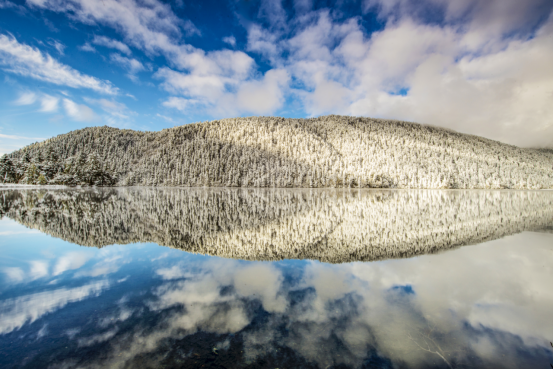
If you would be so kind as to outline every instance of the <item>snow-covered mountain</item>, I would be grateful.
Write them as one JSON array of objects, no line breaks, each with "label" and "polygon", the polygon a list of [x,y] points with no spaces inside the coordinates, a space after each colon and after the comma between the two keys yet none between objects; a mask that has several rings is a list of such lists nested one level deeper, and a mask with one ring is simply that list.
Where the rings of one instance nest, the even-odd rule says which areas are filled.
[{"label": "snow-covered mountain", "polygon": [[256,117],[228,119],[192,124],[154,132],[146,132],[103,127],[85,128],[30,145],[3,157],[0,163],[0,174],[4,182],[48,184],[203,186],[266,187],[356,187],[389,188],[530,189],[553,188],[553,150],[526,149],[475,136],[463,134],[440,128],[405,122],[332,115],[310,119],[287,119],[276,117]]}]

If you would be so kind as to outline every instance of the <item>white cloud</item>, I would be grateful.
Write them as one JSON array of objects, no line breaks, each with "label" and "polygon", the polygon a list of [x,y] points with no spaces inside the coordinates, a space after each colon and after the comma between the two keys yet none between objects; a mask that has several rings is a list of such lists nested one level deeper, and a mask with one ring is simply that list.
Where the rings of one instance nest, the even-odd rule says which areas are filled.
[{"label": "white cloud", "polygon": [[236,39],[235,37],[231,35],[223,38],[222,41],[234,47],[236,46]]},{"label": "white cloud", "polygon": [[259,115],[273,112],[282,106],[284,102],[284,97],[283,90],[288,84],[289,80],[289,76],[286,70],[281,69],[267,71],[262,81],[249,81],[242,84],[239,89],[236,96],[238,106],[247,112],[251,112]]},{"label": "white cloud", "polygon": [[31,92],[27,92],[20,95],[20,96],[15,102],[14,100],[14,104],[19,105],[28,105],[32,104],[36,101],[37,97],[35,93]]},{"label": "white cloud", "polygon": [[189,107],[199,102],[198,101],[194,100],[177,97],[171,97],[162,103],[162,105],[169,108],[173,108],[181,111],[185,111],[187,107]]},{"label": "white cloud", "polygon": [[98,105],[104,110],[107,112],[117,112],[122,113],[128,110],[127,106],[125,104],[111,100],[103,99],[97,99],[85,98],[85,100],[89,103]]},{"label": "white cloud", "polygon": [[98,36],[96,35],[93,40],[92,43],[98,45],[104,46],[110,48],[116,49],[123,53],[127,55],[129,55],[132,53],[129,47],[125,44],[119,41],[103,36]]},{"label": "white cloud", "polygon": [[116,127],[127,127],[132,121],[132,116],[136,115],[136,112],[132,111],[124,104],[113,100],[101,99],[97,99],[85,98],[84,100],[88,103],[99,107],[109,115],[103,115],[103,119],[109,126]]},{"label": "white cloud", "polygon": [[256,24],[252,24],[248,30],[247,45],[247,50],[258,53],[271,60],[273,64],[278,64],[277,57],[280,52],[279,45],[277,41],[279,36],[274,34],[267,30],[265,30],[260,26]]},{"label": "white cloud", "polygon": [[[155,77],[164,79],[163,87],[168,91],[175,94],[181,94],[192,98],[170,97],[161,105],[181,110],[192,109],[194,105],[209,106],[214,115],[236,114],[244,112],[259,114],[270,114],[283,106],[284,96],[290,77],[285,69],[274,69],[267,71],[263,78],[258,80],[239,81],[235,79],[218,77],[213,75],[203,76],[185,74],[162,67],[155,75]],[[236,85],[237,93],[227,92],[225,87],[229,84]]]},{"label": "white cloud", "polygon": [[97,117],[93,110],[86,105],[78,104],[68,99],[64,98],[63,100],[63,104],[67,115],[73,119],[77,121],[81,121],[88,122],[93,121],[97,119]]},{"label": "white cloud", "polygon": [[55,112],[58,110],[58,106],[59,98],[48,95],[44,95],[41,99],[41,107],[40,111],[42,112],[46,112],[50,113],[51,112]]},{"label": "white cloud", "polygon": [[[429,9],[430,3],[421,4],[407,1],[367,1],[365,7],[379,10],[381,17],[387,21],[385,28],[368,36],[356,17],[337,22],[327,10],[310,12],[295,20],[294,27],[285,32],[253,24],[248,27],[248,49],[267,58],[272,65],[285,69],[301,88],[289,91],[299,96],[307,113],[313,116],[330,113],[399,119],[431,124],[524,146],[552,146],[552,16],[537,29],[531,28],[545,16],[543,6],[536,2],[531,3],[491,1],[487,2],[434,2],[445,10],[447,22],[441,26],[422,23],[421,9]],[[406,96],[390,94],[401,89],[408,91]]]},{"label": "white cloud", "polygon": [[109,81],[103,81],[87,75],[82,74],[76,70],[55,60],[48,53],[43,53],[36,48],[20,43],[13,37],[0,34],[0,63],[5,71],[25,76],[55,84],[77,88],[84,88],[91,89],[98,92],[108,94],[117,94],[117,88],[113,87]]},{"label": "white cloud", "polygon": [[89,45],[91,44],[87,42],[83,45],[78,47],[80,48],[78,49],[88,52],[96,52],[96,50],[93,46]]},{"label": "white cloud", "polygon": [[55,97],[45,94],[39,95],[35,93],[31,92],[27,92],[21,94],[19,98],[13,104],[20,105],[29,105],[33,104],[38,100],[40,101],[41,107],[39,111],[44,112],[53,112],[57,111],[58,107],[59,98]]},{"label": "white cloud", "polygon": [[110,54],[110,58],[113,63],[117,64],[126,69],[128,72],[127,76],[133,80],[137,80],[136,73],[147,70],[146,69],[143,64],[139,61],[133,58],[124,57],[119,54]]},{"label": "white cloud", "polygon": [[[359,17],[343,19],[335,9],[311,11],[311,1],[295,1],[296,18],[289,19],[280,2],[262,1],[257,17],[264,23],[247,22],[247,51],[263,56],[274,70],[283,70],[289,77],[286,83],[272,83],[269,72],[262,79],[256,77],[256,64],[250,56],[241,51],[222,50],[207,52],[182,42],[185,36],[199,33],[193,24],[176,16],[169,5],[156,0],[145,2],[106,0],[95,2],[80,0],[28,0],[28,5],[63,13],[83,23],[108,26],[120,32],[125,43],[117,49],[127,54],[128,44],[152,56],[162,54],[168,61],[170,66],[159,69],[154,76],[162,80],[161,87],[176,96],[163,103],[184,111],[187,100],[200,102],[194,109],[209,107],[212,114],[226,116],[250,112],[257,114],[271,113],[280,108],[287,94],[294,94],[309,115],[335,113],[408,120],[441,126],[518,145],[552,145],[552,15],[545,21],[552,6],[540,1],[494,0],[484,2],[475,0],[457,1],[432,0],[420,2],[400,0],[365,0],[362,5],[362,11],[377,11],[385,26],[382,30],[368,35]],[[443,18],[442,22],[426,23],[430,9]],[[249,88],[264,94],[268,100],[256,98]],[[237,40],[229,36],[222,40],[234,47]],[[405,96],[390,93],[402,89],[408,92]],[[120,63],[132,68],[130,58]],[[142,65],[135,63],[135,71]]]},{"label": "white cloud", "polygon": [[[170,92],[174,91],[200,101],[204,104],[217,104],[220,100],[228,101],[229,93],[243,82],[249,80],[255,63],[253,59],[242,51],[221,50],[208,52],[180,42],[183,29],[188,35],[199,34],[193,24],[178,18],[172,11],[170,6],[155,0],[138,4],[133,1],[120,2],[113,0],[105,0],[100,3],[77,0],[29,0],[28,5],[49,9],[53,11],[70,13],[72,17],[86,24],[101,24],[109,26],[121,32],[126,43],[144,51],[149,55],[163,54],[175,70],[165,67],[156,72],[156,77],[165,80],[161,85]],[[113,60],[137,71],[141,68],[139,64],[129,59],[125,61],[120,55]],[[114,14],[125,14],[125,17],[114,16]]]},{"label": "white cloud", "polygon": [[[185,29],[189,32],[195,33],[193,24],[182,20],[173,13],[169,4],[165,4],[155,0],[139,3],[132,1],[105,0],[101,2],[92,2],[84,0],[28,0],[27,3],[32,6],[48,9],[52,11],[70,13],[73,18],[86,24],[100,24],[107,25],[119,31],[123,34],[125,41],[129,44],[152,54],[163,52],[164,54],[179,53],[181,48],[177,40],[182,36],[181,29]],[[187,52],[191,48],[183,47],[183,51]],[[106,42],[114,47],[114,43]],[[126,49],[120,45],[120,49]]]},{"label": "white cloud", "polygon": [[57,51],[60,55],[64,55],[64,50],[66,46],[57,40],[53,40],[53,39],[48,41],[48,44],[57,50]]}]

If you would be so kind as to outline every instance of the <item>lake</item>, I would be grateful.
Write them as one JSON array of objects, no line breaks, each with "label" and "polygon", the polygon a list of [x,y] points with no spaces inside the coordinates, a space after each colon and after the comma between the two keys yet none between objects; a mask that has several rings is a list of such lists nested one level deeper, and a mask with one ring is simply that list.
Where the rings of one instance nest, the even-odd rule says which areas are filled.
[{"label": "lake", "polygon": [[377,190],[108,188],[100,189],[0,189],[0,368],[86,367],[301,368],[434,367],[550,368],[552,363],[553,309],[553,200],[552,191],[464,190]]}]

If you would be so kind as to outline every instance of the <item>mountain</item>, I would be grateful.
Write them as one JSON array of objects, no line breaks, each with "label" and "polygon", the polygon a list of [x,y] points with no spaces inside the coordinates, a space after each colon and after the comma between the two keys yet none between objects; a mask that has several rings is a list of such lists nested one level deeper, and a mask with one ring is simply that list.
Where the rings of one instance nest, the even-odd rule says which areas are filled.
[{"label": "mountain", "polygon": [[5,182],[36,184],[103,185],[278,187],[358,187],[387,188],[532,189],[553,188],[553,150],[526,149],[475,136],[458,133],[450,130],[406,122],[333,115],[309,119],[288,119],[276,117],[258,117],[227,119],[186,125],[156,132],[146,132],[103,127],[85,128],[30,145],[3,157],[0,161],[0,175]]},{"label": "mountain", "polygon": [[552,231],[552,192],[482,190],[474,191],[314,189],[240,189],[118,188],[83,190],[0,190],[0,216],[6,216],[26,226],[79,245],[94,247],[141,242],[151,242],[189,252],[246,260],[314,259],[324,262],[337,263],[402,258],[444,251],[461,246],[480,243],[525,231]]}]

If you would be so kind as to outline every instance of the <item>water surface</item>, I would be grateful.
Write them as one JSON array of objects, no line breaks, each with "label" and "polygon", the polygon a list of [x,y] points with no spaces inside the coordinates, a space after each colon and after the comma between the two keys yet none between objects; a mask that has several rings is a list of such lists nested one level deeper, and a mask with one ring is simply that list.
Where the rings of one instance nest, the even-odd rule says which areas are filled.
[{"label": "water surface", "polygon": [[460,191],[184,189],[131,188],[95,190],[0,190],[0,253],[0,367],[280,367],[549,367],[552,362],[552,193],[543,191]]}]

